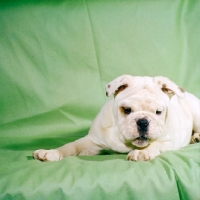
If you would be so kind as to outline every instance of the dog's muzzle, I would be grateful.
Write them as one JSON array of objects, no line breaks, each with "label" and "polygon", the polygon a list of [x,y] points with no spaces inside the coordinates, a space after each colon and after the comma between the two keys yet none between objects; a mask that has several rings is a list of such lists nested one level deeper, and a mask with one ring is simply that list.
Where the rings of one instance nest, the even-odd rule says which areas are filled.
[{"label": "dog's muzzle", "polygon": [[136,144],[137,142],[137,146],[139,146],[143,147],[143,145],[145,145],[145,147],[148,142],[148,130],[149,124],[148,120],[144,118],[141,118],[136,121],[136,122],[139,135],[139,137],[138,137],[134,140],[133,144]]}]

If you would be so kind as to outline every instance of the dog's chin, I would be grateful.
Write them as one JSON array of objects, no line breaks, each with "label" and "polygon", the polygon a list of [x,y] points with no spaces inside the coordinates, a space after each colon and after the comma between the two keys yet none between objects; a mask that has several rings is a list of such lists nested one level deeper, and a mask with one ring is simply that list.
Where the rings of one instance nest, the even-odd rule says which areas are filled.
[{"label": "dog's chin", "polygon": [[149,142],[149,139],[145,137],[139,137],[135,139],[132,143],[132,145],[136,146],[137,147],[142,148],[148,146]]}]

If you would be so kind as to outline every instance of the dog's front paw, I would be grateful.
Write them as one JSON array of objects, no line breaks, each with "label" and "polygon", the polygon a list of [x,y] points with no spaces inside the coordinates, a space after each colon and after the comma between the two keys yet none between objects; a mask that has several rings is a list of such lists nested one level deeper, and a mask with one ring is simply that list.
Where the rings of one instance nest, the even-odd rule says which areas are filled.
[{"label": "dog's front paw", "polygon": [[156,157],[159,153],[155,152],[152,152],[147,150],[132,150],[127,156],[127,160],[138,161],[145,161],[150,160]]},{"label": "dog's front paw", "polygon": [[35,159],[47,162],[50,161],[58,161],[62,159],[63,158],[60,154],[58,150],[52,149],[54,150],[49,150],[39,149],[41,150],[37,150],[33,152],[33,156]]}]

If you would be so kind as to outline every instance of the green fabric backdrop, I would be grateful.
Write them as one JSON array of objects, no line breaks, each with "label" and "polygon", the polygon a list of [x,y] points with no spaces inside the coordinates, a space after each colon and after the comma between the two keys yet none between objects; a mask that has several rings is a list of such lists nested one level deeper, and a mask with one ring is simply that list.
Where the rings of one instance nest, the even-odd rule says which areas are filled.
[{"label": "green fabric backdrop", "polygon": [[161,75],[168,77],[186,90],[200,97],[200,0],[194,0],[85,0],[5,0],[0,2],[0,199],[83,199],[88,200],[109,199],[186,199],[197,200],[200,196],[200,144],[190,145],[178,151],[165,153],[151,161],[138,163],[125,161],[126,155],[109,152],[104,155],[88,157],[68,157],[60,162],[52,163],[45,163],[34,160],[31,155],[34,150],[41,148],[54,148],[74,140],[87,134],[93,119],[107,99],[105,95],[105,85],[115,77],[124,74],[152,76]]}]

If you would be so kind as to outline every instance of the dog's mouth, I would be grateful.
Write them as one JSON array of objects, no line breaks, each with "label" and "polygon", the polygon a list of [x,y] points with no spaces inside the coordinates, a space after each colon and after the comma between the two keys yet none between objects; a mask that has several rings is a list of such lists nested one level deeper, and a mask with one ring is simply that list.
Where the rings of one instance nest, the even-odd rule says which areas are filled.
[{"label": "dog's mouth", "polygon": [[137,137],[136,139],[133,139],[135,140],[131,143],[135,146],[140,147],[143,148],[141,147],[146,147],[148,145],[149,139],[148,138],[144,136],[139,136],[141,137]]},{"label": "dog's mouth", "polygon": [[135,139],[136,140],[144,141],[148,140],[148,138],[144,136],[140,136]]}]

